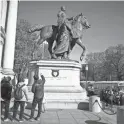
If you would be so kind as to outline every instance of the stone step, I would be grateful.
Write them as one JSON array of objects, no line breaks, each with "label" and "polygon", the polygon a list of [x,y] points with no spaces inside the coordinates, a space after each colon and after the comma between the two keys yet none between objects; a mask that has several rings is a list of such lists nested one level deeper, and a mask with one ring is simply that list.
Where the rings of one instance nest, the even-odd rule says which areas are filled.
[{"label": "stone step", "polygon": [[[55,100],[59,100],[57,101],[64,100],[83,100],[87,99],[86,92],[82,92],[84,93],[45,93],[44,98],[47,100],[52,100],[50,101]],[[31,101],[33,100],[33,93],[30,92],[28,93],[29,101]]]},{"label": "stone step", "polygon": [[[44,88],[44,92],[47,93],[79,93],[86,92],[86,90],[79,86],[69,86],[71,87],[67,86],[68,87],[64,86],[52,86],[54,87],[49,86],[45,86]],[[29,85],[28,87],[29,91],[31,91],[31,87]]]},{"label": "stone step", "polygon": [[[88,109],[89,105],[89,103],[88,99],[86,95],[86,92],[81,92],[83,93],[45,93],[43,102],[45,109],[81,109],[85,110],[83,109]],[[31,105],[33,98],[33,93],[31,92],[28,93],[29,101],[26,107],[26,108],[31,109]]]},{"label": "stone step", "polygon": [[[63,85],[59,86],[53,85],[55,86],[45,86],[44,89],[44,98],[43,103],[46,109],[76,109],[80,108],[83,109],[88,107],[88,100],[86,100],[87,98],[86,90],[81,87],[80,85],[75,86],[71,85],[73,86],[67,86]],[[28,95],[29,99],[29,103],[28,103],[27,107],[30,108],[33,98],[33,93],[31,91],[31,86],[29,86],[29,91]]]},{"label": "stone step", "polygon": [[[57,101],[59,100],[50,100],[43,102],[43,106],[45,107],[45,110],[52,109],[75,109],[88,110],[89,108],[89,103],[88,99],[84,100],[76,100],[78,101],[72,100],[63,100],[65,99],[61,100]],[[26,109],[30,109],[31,111],[32,105],[32,101],[28,101],[27,103],[26,101]],[[12,108],[14,104],[14,101],[11,101],[10,106],[10,108]],[[36,106],[36,110],[38,110],[38,106]]]},{"label": "stone step", "polygon": [[[48,100],[47,102],[43,102],[43,106],[44,106],[46,110],[49,109],[75,109],[88,110],[89,108],[89,101],[87,100],[76,100],[78,101],[74,100],[66,100],[62,99],[64,100],[58,100],[60,101],[54,100]],[[28,102],[26,108],[31,109],[32,105],[31,102]],[[37,107],[36,110],[38,109]]]},{"label": "stone step", "polygon": [[84,93],[45,93],[45,99],[49,99],[53,100],[56,99],[57,100],[66,99],[69,100],[67,99],[72,100],[74,99],[75,100],[82,99],[86,99],[86,94]]},{"label": "stone step", "polygon": [[49,101],[45,104],[44,105],[46,109],[80,109],[84,110],[85,108],[85,110],[89,108],[89,102],[84,100],[85,101],[79,101],[81,102],[77,101],[79,102],[75,101],[58,101],[60,102],[54,101]]},{"label": "stone step", "polygon": [[[54,97],[50,99],[51,98],[46,98],[45,96],[45,100],[44,98],[43,102],[45,109],[80,109],[85,110],[83,109],[88,109],[89,105],[89,101],[86,97],[86,99],[81,98],[83,99],[75,98],[77,99],[72,98],[74,99],[66,99],[68,98],[62,99],[60,95],[59,99]],[[33,96],[30,96],[30,99],[26,107],[26,108],[31,109],[31,105],[33,98]]]}]

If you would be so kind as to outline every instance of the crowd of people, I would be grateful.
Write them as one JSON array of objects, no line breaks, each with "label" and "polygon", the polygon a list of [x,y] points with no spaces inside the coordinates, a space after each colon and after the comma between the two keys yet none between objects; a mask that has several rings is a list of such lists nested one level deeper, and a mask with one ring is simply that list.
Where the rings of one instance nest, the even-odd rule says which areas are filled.
[{"label": "crowd of people", "polygon": [[124,105],[124,93],[122,92],[121,91],[119,87],[114,87],[112,88],[108,87],[105,89],[101,90],[100,95],[100,97],[101,101],[105,102],[105,103],[113,105],[113,104],[116,105]]},{"label": "crowd of people", "polygon": [[[14,76],[14,80],[13,78],[12,80],[10,76],[4,77],[3,78],[1,81],[1,116],[3,113],[3,108],[5,108],[4,116],[4,120],[5,122],[9,121],[9,119],[13,122],[17,120],[16,118],[19,106],[20,106],[19,122],[23,122],[24,120],[23,116],[24,114],[26,102],[28,102],[29,98],[28,97],[28,88],[26,84],[25,83],[24,75],[23,74],[19,74],[18,77]],[[42,110],[42,103],[44,96],[44,90],[45,78],[41,73],[40,78],[36,73],[34,76],[34,82],[31,90],[34,95],[32,103],[31,113],[30,116],[29,121],[38,120],[40,119],[40,117]],[[13,94],[14,100],[14,104],[12,108],[13,108],[13,114],[11,118],[10,118],[9,114],[10,108],[10,103],[12,98],[12,94]],[[38,113],[36,117],[37,118],[34,118],[34,114],[37,103],[38,105]],[[17,80],[17,82],[15,82],[15,77]]]},{"label": "crowd of people", "polygon": [[100,97],[100,101],[102,102],[102,108],[105,109],[106,107],[107,106],[108,106],[110,110],[114,112],[112,108],[113,108],[113,105],[120,106],[124,105],[124,92],[117,86],[113,86],[111,87],[109,86],[103,89],[97,89],[99,88],[95,89],[93,85],[94,84],[89,84],[87,90],[87,96],[89,97],[94,95],[98,95],[96,96]]},{"label": "crowd of people", "polygon": [[109,104],[114,105],[124,105],[124,92],[122,92],[120,88],[117,86],[113,87],[109,87],[109,86],[106,88],[99,90],[101,89],[95,89],[93,85],[94,84],[89,84],[87,90],[87,96],[90,96],[88,97],[95,95],[96,95],[100,96],[100,100],[104,102],[104,104],[105,102],[107,106]]}]

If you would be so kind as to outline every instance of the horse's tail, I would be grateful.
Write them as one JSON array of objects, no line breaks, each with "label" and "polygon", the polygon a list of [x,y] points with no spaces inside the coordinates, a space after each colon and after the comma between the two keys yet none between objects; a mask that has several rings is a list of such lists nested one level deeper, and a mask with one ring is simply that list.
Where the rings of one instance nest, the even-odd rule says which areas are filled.
[{"label": "horse's tail", "polygon": [[31,33],[32,33],[36,31],[40,31],[42,29],[43,25],[36,25],[32,27],[31,27],[28,32]]}]

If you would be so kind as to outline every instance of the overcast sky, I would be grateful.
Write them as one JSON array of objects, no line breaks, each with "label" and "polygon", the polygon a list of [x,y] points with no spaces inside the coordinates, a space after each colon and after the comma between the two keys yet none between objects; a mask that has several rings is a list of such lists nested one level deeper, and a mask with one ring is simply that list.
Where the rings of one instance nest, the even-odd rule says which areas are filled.
[{"label": "overcast sky", "polygon": [[[82,12],[87,18],[90,24],[91,24],[91,28],[87,30],[84,34],[83,42],[86,47],[88,53],[91,52],[96,52],[103,51],[110,46],[114,46],[118,44],[124,44],[124,1],[20,1],[19,4],[18,15],[18,19],[24,19],[26,20],[33,25],[36,24],[49,25],[54,24],[56,25],[57,18],[57,14],[60,8],[63,4],[66,8],[67,13],[68,17],[74,16]],[[79,60],[79,57],[81,53],[82,52],[80,47],[76,45],[72,52],[71,57],[72,59],[76,59]]]}]

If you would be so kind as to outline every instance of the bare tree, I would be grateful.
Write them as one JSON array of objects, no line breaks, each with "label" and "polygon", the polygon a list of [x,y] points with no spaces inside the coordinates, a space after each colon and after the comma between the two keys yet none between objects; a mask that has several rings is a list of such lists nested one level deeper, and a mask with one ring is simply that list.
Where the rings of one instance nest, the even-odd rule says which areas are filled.
[{"label": "bare tree", "polygon": [[103,61],[105,60],[105,56],[104,52],[99,52],[95,53],[91,53],[87,55],[87,61],[89,65],[89,77],[90,75],[89,79],[90,78],[93,80],[101,80],[102,78],[101,79],[103,72],[102,68],[103,66]]},{"label": "bare tree", "polygon": [[109,47],[105,52],[106,58],[106,62],[105,60],[104,66],[107,70],[107,71],[110,75],[111,77],[114,76],[112,77],[117,79],[115,80],[123,80],[124,78],[124,46],[120,44],[120,45],[115,46],[113,47]]},{"label": "bare tree", "polygon": [[89,70],[93,73],[92,74],[91,76],[93,80],[119,80],[119,81],[124,79],[124,46],[120,44],[121,45],[113,46],[112,48],[112,46],[105,50],[105,52],[103,52],[91,53],[87,55],[87,61],[91,66]]},{"label": "bare tree", "polygon": [[17,71],[20,67],[22,63],[29,63],[27,62],[31,61],[32,57],[32,53],[34,50],[34,45],[35,41],[34,40],[36,39],[36,35],[35,33],[33,34],[29,34],[28,31],[31,26],[31,25],[28,21],[21,19],[22,20],[18,20],[16,32],[16,37],[15,50],[14,65],[14,70]]}]

